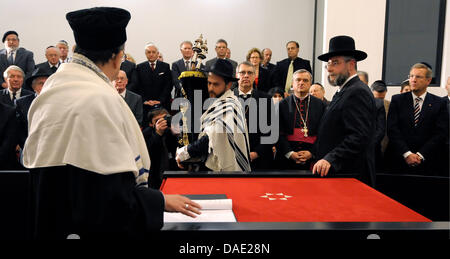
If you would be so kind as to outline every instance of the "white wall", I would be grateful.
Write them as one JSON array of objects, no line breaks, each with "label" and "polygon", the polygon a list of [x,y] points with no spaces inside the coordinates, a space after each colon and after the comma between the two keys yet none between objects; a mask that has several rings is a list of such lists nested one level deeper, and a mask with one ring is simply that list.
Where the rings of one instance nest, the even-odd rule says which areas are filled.
[{"label": "white wall", "polygon": [[268,47],[273,50],[273,62],[286,58],[285,43],[290,40],[300,41],[301,49],[300,56],[311,60],[313,51],[314,7],[314,0],[229,0],[225,1],[213,0],[172,0],[168,1],[148,0],[88,0],[70,1],[48,0],[33,1],[25,0],[15,0],[13,1],[2,1],[0,20],[0,35],[9,30],[16,30],[19,34],[22,46],[34,52],[36,63],[45,62],[44,51],[47,46],[54,45],[59,39],[66,39],[70,45],[74,44],[72,32],[65,18],[65,14],[69,11],[96,6],[114,6],[124,8],[131,12],[132,18],[127,29],[128,35],[126,50],[139,62],[145,61],[144,47],[147,42],[154,42],[160,49],[164,56],[165,61],[170,63],[180,58],[179,45],[183,40],[193,41],[202,33],[208,41],[209,53],[207,60],[216,56],[214,46],[217,39],[222,38],[226,39],[232,52],[232,58],[238,62],[244,60],[248,50],[253,47],[263,48]]},{"label": "white wall", "polygon": [[[368,72],[369,76],[369,85],[382,77],[383,55],[386,6],[386,0],[325,0],[325,17],[323,53],[328,52],[328,43],[331,38],[338,35],[348,35],[355,38],[356,48],[365,52],[369,55],[367,59],[358,63],[358,70],[362,70]],[[449,6],[447,3],[446,32],[445,31],[446,39],[444,43],[443,67],[442,71],[443,77],[450,75],[450,65],[448,65],[450,58],[450,48],[448,47],[450,38],[450,31]],[[337,89],[329,85],[326,79],[327,74],[326,70],[322,70],[322,80],[325,84],[326,90],[326,98],[330,100]],[[441,87],[429,87],[429,92],[442,96],[446,95],[445,89]],[[400,87],[389,87],[387,97],[389,100],[392,95],[399,93]],[[445,86],[446,78],[442,85]]]}]

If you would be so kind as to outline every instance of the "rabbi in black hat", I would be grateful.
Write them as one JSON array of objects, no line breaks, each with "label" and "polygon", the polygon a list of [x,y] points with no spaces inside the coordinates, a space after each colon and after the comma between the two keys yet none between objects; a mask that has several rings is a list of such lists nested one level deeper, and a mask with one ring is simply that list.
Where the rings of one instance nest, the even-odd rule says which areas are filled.
[{"label": "rabbi in black hat", "polygon": [[[4,33],[2,38],[5,48],[0,50],[0,75],[4,74],[3,73],[9,66],[14,65],[18,66],[23,70],[25,74],[25,78],[30,76],[33,71],[35,67],[35,64],[33,56],[33,52],[29,51],[22,47],[19,47],[20,43],[19,37],[17,31],[8,31]],[[6,89],[6,83],[3,77],[1,76],[0,77],[0,84]]]},{"label": "rabbi in black hat", "polygon": [[148,175],[150,167],[150,158],[139,126],[133,114],[124,100],[116,91],[111,82],[117,77],[124,52],[124,45],[127,38],[125,29],[131,17],[129,12],[123,9],[102,7],[80,10],[68,13],[66,17],[73,31],[77,47],[71,62],[62,64],[56,73],[47,80],[40,95],[34,100],[29,112],[29,136],[26,142],[23,154],[24,165],[29,168],[36,184],[34,196],[35,228],[34,237],[40,239],[63,239],[74,233],[83,239],[96,238],[143,238],[152,230],[159,230],[163,224],[163,210],[178,211],[191,216],[198,212],[198,205],[185,197],[176,195],[164,195],[160,191],[148,189]]},{"label": "rabbi in black hat", "polygon": [[183,168],[182,162],[192,158],[201,159],[207,168],[213,171],[239,171],[246,172],[251,171],[250,165],[249,142],[245,116],[240,102],[230,89],[233,81],[234,82],[239,80],[232,75],[234,70],[232,65],[228,60],[218,59],[208,70],[208,91],[211,98],[216,98],[200,118],[201,122],[201,128],[198,140],[177,150],[176,160],[180,168]]},{"label": "rabbi in black hat", "polygon": [[318,135],[315,157],[319,160],[313,167],[313,173],[322,176],[345,174],[352,174],[364,182],[371,185],[375,185],[374,142],[375,117],[376,111],[374,97],[367,86],[357,77],[357,62],[363,60],[368,56],[364,51],[356,50],[354,39],[348,36],[338,36],[331,39],[329,45],[329,52],[317,57],[322,61],[327,62],[328,80],[331,85],[339,87],[322,119]]}]

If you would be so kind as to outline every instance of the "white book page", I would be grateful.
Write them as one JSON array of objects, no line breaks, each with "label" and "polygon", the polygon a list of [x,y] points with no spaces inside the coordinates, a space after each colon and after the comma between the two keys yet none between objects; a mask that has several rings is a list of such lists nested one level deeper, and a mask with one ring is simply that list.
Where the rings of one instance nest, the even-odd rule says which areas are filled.
[{"label": "white book page", "polygon": [[164,212],[164,222],[236,222],[236,219],[232,210],[232,199],[219,199],[217,200],[192,200],[198,203],[202,206],[201,214],[194,218],[178,213]]}]

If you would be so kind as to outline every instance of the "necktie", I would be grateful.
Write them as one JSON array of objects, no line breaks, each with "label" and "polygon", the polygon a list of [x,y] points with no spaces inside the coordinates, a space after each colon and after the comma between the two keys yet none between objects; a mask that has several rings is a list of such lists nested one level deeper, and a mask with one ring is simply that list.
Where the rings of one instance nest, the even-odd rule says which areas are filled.
[{"label": "necktie", "polygon": [[8,59],[8,63],[9,65],[13,65],[14,61],[14,51],[11,51],[9,56]]},{"label": "necktie", "polygon": [[420,107],[420,103],[422,99],[421,97],[417,97],[416,99],[415,97],[414,112],[414,125],[417,126],[419,119],[421,110]]},{"label": "necktie", "polygon": [[155,69],[155,62],[154,64],[152,61],[151,66],[152,71],[156,70]]},{"label": "necktie", "polygon": [[287,94],[291,88],[292,84],[292,80],[294,71],[293,61],[293,59],[290,63],[288,70],[287,76],[286,79],[285,91]]},{"label": "necktie", "polygon": [[51,68],[51,72],[54,73],[55,73],[57,69],[56,66],[52,66]]},{"label": "necktie", "polygon": [[189,61],[185,61],[186,71],[189,71],[190,69],[189,63],[191,63]]},{"label": "necktie", "polygon": [[12,101],[15,102],[16,98],[16,94],[18,93],[14,92],[12,94]]}]

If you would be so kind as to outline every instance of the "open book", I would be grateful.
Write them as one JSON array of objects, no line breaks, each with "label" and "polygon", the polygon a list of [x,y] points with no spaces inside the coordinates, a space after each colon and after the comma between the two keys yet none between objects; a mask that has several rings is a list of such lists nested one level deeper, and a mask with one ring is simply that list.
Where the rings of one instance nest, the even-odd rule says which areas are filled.
[{"label": "open book", "polygon": [[232,210],[232,200],[220,195],[191,195],[193,196],[185,195],[193,200],[193,201],[198,203],[202,207],[201,214],[194,218],[178,213],[164,212],[164,222],[236,222],[235,216]]}]

